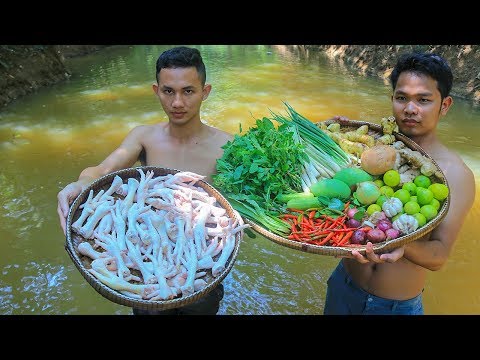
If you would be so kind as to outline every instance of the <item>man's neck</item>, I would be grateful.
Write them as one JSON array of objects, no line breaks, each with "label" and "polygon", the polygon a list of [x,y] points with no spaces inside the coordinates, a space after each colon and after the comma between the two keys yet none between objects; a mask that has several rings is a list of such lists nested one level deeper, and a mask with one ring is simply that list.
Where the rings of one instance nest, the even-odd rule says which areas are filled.
[{"label": "man's neck", "polygon": [[184,124],[180,126],[172,123],[167,123],[165,127],[165,132],[171,137],[176,139],[181,142],[186,142],[195,138],[200,138],[204,134],[205,130],[205,125],[199,121],[197,122],[191,122],[187,124]]},{"label": "man's neck", "polygon": [[438,139],[435,132],[423,136],[411,137],[410,138],[414,141],[428,153],[434,152],[441,144]]}]

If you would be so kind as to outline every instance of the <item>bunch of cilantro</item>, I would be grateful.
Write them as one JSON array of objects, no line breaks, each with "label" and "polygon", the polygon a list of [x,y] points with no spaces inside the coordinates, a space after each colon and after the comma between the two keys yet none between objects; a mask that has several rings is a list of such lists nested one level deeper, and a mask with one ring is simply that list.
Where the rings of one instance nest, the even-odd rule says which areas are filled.
[{"label": "bunch of cilantro", "polygon": [[217,160],[217,174],[213,176],[214,184],[230,201],[235,200],[231,205],[239,211],[237,201],[256,211],[264,209],[269,216],[278,211],[282,211],[279,205],[275,203],[274,198],[280,193],[288,193],[302,191],[301,183],[302,165],[308,161],[304,145],[295,140],[295,129],[293,125],[283,124],[276,127],[269,118],[256,119],[256,125],[243,134],[240,126],[240,135],[236,134],[233,140],[223,146],[224,152],[222,158]]}]

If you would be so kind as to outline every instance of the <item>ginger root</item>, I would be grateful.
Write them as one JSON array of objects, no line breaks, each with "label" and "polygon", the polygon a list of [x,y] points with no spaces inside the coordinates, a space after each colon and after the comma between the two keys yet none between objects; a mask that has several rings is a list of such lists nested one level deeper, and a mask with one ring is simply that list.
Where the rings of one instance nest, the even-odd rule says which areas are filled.
[{"label": "ginger root", "polygon": [[404,148],[399,150],[398,150],[402,157],[404,157],[414,168],[419,168],[421,173],[426,176],[430,176],[434,175],[441,180],[443,178],[443,174],[441,173],[430,159],[424,156],[418,151],[414,151],[408,148]]},{"label": "ginger root", "polygon": [[350,141],[363,143],[369,147],[373,147],[375,145],[375,141],[373,137],[369,135],[360,133],[355,131],[350,131],[343,134],[344,138]]},{"label": "ginger root", "polygon": [[340,147],[341,148],[348,153],[353,154],[358,156],[362,154],[364,151],[368,149],[368,146],[360,142],[354,142],[347,139],[341,138],[338,143]]},{"label": "ginger root", "polygon": [[355,130],[355,132],[360,134],[367,135],[369,130],[368,125],[363,125],[361,126]]},{"label": "ginger root", "polygon": [[322,130],[327,130],[327,124],[326,126],[325,122],[321,122],[316,125]]},{"label": "ginger root", "polygon": [[327,126],[327,130],[328,130],[335,133],[339,133],[340,131],[340,124],[338,123],[331,123],[331,124]]},{"label": "ginger root", "polygon": [[396,148],[396,157],[395,162],[393,168],[395,170],[399,170],[400,167],[406,163],[406,161],[400,154]]},{"label": "ginger root", "polygon": [[395,117],[391,116],[387,117],[389,118],[382,118],[381,123],[381,124],[383,131],[384,134],[392,134],[394,130],[395,131],[398,132],[399,129],[397,123],[396,125]]},{"label": "ginger root", "polygon": [[399,150],[407,147],[406,146],[402,141],[397,141],[392,144],[392,145],[395,149]]},{"label": "ginger root", "polygon": [[[369,146],[361,142],[357,142],[349,140],[346,136],[347,133],[334,132],[327,130],[323,131],[342,148],[346,152],[350,154],[356,155],[357,157],[361,155],[365,150],[369,149]],[[356,134],[361,137],[369,135]],[[373,136],[372,139],[373,141]]]},{"label": "ginger root", "polygon": [[409,182],[413,182],[415,178],[419,175],[420,175],[420,170],[417,168],[411,168],[406,171],[402,173],[400,173],[400,181],[399,186],[401,186],[405,183]]},{"label": "ginger root", "polygon": [[389,145],[394,143],[395,142],[395,138],[393,135],[389,134],[384,134],[384,135],[377,139],[375,144],[378,145]]}]

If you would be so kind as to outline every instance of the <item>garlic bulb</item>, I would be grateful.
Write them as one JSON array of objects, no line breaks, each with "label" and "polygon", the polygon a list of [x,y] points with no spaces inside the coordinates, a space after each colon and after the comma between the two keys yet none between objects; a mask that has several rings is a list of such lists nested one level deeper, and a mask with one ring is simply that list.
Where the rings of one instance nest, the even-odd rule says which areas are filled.
[{"label": "garlic bulb", "polygon": [[391,197],[391,198],[385,201],[382,206],[382,209],[386,215],[390,218],[396,215],[401,212],[403,208],[403,204],[400,199],[393,197]]},{"label": "garlic bulb", "polygon": [[417,229],[419,225],[418,222],[415,217],[406,214],[402,214],[393,222],[392,227],[397,230],[404,235],[413,232]]}]

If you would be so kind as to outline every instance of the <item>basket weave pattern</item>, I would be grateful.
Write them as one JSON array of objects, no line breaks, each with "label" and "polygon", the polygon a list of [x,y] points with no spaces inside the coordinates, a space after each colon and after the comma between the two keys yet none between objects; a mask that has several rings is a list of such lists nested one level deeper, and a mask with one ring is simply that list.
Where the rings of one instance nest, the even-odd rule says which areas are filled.
[{"label": "basket weave pattern", "polygon": [[[365,256],[366,252],[366,245],[346,246],[341,246],[337,247],[316,245],[304,243],[284,238],[269,231],[260,225],[249,219],[245,221],[250,224],[253,229],[265,237],[283,246],[306,252],[324,255],[335,256],[346,256],[350,255],[352,250],[356,250]],[[374,252],[378,254],[387,252],[420,238],[432,231],[443,219],[447,214],[450,203],[450,194],[444,201],[436,217],[417,230],[409,234],[393,239],[379,243],[373,244]],[[356,129],[363,125],[368,125],[369,129],[368,134],[373,136],[376,139],[383,135],[382,127],[380,125],[368,122],[355,120],[339,121],[333,120],[329,120],[324,123],[327,125],[337,122],[341,124],[341,131],[344,132]],[[416,143],[404,135],[397,132],[392,132],[397,141],[402,141],[408,148],[418,151],[423,155],[429,158],[441,173],[441,170],[436,162]],[[448,186],[445,176],[443,176],[442,183]]]},{"label": "basket weave pattern", "polygon": [[[140,172],[136,169],[142,169],[145,174],[149,171],[153,171],[155,177],[178,173],[180,170],[149,166],[140,167],[125,169],[114,172],[99,178],[83,191],[79,195],[71,205],[67,219],[66,236],[65,248],[73,262],[82,275],[93,288],[104,297],[114,302],[119,304],[144,310],[165,310],[184,306],[192,303],[203,297],[219,285],[232,268],[238,254],[240,242],[243,236],[243,231],[240,231],[235,234],[235,247],[227,262],[224,270],[215,278],[211,273],[211,269],[207,270],[207,274],[203,279],[208,283],[203,289],[187,296],[182,296],[169,300],[150,300],[138,299],[127,296],[107,286],[101,282],[92,274],[88,270],[91,266],[92,259],[79,253],[78,246],[82,241],[88,241],[72,230],[72,225],[79,217],[82,211],[79,206],[84,203],[93,188],[95,194],[102,189],[107,190],[110,186],[115,176],[121,177],[124,182],[129,178],[135,178],[140,181]],[[194,185],[202,188],[211,196],[215,197],[218,204],[226,210],[226,216],[232,219],[237,220],[241,223],[243,220],[223,196],[218,191],[205,181],[200,180]]]}]

